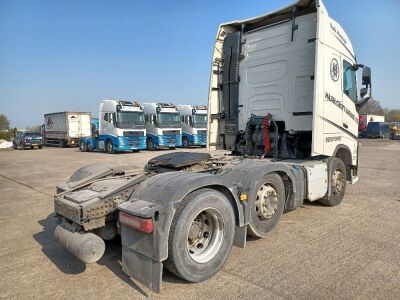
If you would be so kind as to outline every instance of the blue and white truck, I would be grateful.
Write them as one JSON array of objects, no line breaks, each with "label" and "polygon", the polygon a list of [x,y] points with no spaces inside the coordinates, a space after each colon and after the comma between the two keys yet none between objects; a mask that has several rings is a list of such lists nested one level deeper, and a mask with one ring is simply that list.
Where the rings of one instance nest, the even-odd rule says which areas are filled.
[{"label": "blue and white truck", "polygon": [[191,146],[206,146],[207,140],[207,106],[203,105],[179,105],[179,110],[181,119],[182,131],[182,147],[187,148]]},{"label": "blue and white truck", "polygon": [[144,103],[143,108],[145,116],[147,135],[146,145],[148,150],[163,149],[173,149],[182,146],[182,132],[179,109],[176,105],[165,103]]},{"label": "blue and white truck", "polygon": [[131,151],[145,149],[146,147],[146,129],[143,109],[138,102],[125,101],[121,100],[104,100],[100,103],[99,122],[99,130],[92,133],[92,137],[84,138],[80,140],[80,151],[87,151],[100,150],[109,153],[113,153],[123,151]]}]

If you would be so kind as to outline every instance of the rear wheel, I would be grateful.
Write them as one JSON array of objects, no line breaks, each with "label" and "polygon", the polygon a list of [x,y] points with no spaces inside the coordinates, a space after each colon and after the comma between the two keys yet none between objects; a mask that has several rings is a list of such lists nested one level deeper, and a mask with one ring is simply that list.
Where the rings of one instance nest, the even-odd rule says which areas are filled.
[{"label": "rear wheel", "polygon": [[202,189],[188,195],[178,206],[171,227],[170,232],[168,249],[169,255],[165,264],[166,268],[179,277],[190,282],[199,282],[209,278],[219,271],[229,255],[233,242],[235,226],[235,218],[232,206],[230,202],[224,194],[212,189]]},{"label": "rear wheel", "polygon": [[88,151],[88,147],[86,143],[86,142],[81,141],[79,147],[82,152],[84,152]]},{"label": "rear wheel", "polygon": [[183,137],[182,140],[182,147],[185,148],[189,148],[189,142],[187,138],[188,137]]},{"label": "rear wheel", "polygon": [[13,149],[17,149],[17,146],[13,140]]},{"label": "rear wheel", "polygon": [[155,146],[153,140],[151,138],[147,138],[146,143],[147,149],[151,151],[155,150]]},{"label": "rear wheel", "polygon": [[257,191],[250,203],[251,209],[251,221],[248,228],[250,236],[259,237],[265,237],[276,227],[284,211],[285,195],[284,185],[281,178],[278,174],[269,174],[264,176],[262,180],[258,181],[256,190]]},{"label": "rear wheel", "polygon": [[109,139],[106,143],[105,147],[106,151],[108,154],[112,154],[116,152],[114,151],[112,142]]},{"label": "rear wheel", "polygon": [[335,158],[334,157],[331,167],[329,171],[329,177],[331,180],[330,184],[331,188],[331,196],[325,195],[323,199],[317,200],[322,204],[328,206],[334,206],[339,205],[342,201],[345,193],[346,187],[346,169],[345,165],[341,159]]}]

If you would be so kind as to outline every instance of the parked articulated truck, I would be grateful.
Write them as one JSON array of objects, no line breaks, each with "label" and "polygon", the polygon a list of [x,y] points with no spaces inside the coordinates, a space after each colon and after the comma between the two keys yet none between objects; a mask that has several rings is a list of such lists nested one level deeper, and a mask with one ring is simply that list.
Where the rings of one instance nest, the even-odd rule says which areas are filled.
[{"label": "parked articulated truck", "polygon": [[178,107],[174,104],[162,103],[144,103],[143,106],[145,115],[147,134],[147,139],[146,144],[148,150],[163,149],[174,149],[182,145],[182,132],[179,111]]},{"label": "parked articulated truck", "polygon": [[49,113],[44,115],[44,127],[43,134],[46,145],[57,145],[60,147],[74,146],[78,146],[81,138],[91,136],[91,126],[90,124],[91,114],[87,112],[58,112],[54,113]]},{"label": "parked articulated truck", "polygon": [[[122,270],[129,276],[143,283],[155,291],[160,291],[163,266],[185,281],[196,282],[205,280],[218,272],[228,257],[233,245],[245,247],[247,234],[260,238],[268,235],[277,225],[284,211],[296,209],[306,200],[332,206],[340,204],[344,197],[347,183],[355,183],[358,178],[358,109],[371,97],[371,73],[369,68],[358,63],[350,40],[342,27],[330,17],[321,1],[302,0],[278,11],[250,19],[222,24],[218,30],[213,52],[208,107],[208,149],[231,149],[233,156],[211,156],[206,153],[180,152],[165,154],[150,160],[143,171],[126,167],[98,165],[80,168],[66,183],[59,186],[55,201],[55,212],[60,222],[55,231],[56,239],[78,258],[87,263],[97,261],[103,254],[105,246],[104,241],[120,234],[122,246]],[[357,79],[363,85],[357,98]],[[362,78],[356,78],[356,69],[362,69]]]},{"label": "parked articulated truck", "polygon": [[113,153],[123,151],[131,151],[145,149],[146,147],[146,132],[143,109],[138,102],[125,101],[119,100],[103,100],[100,104],[99,120],[98,123],[99,125],[98,134],[96,130],[92,133],[93,137],[83,138],[80,142],[80,151],[90,151],[97,150],[104,151],[108,153]]},{"label": "parked articulated truck", "polygon": [[181,118],[182,134],[182,147],[187,148],[191,146],[206,146],[207,140],[207,107],[198,105],[179,105],[179,110]]}]

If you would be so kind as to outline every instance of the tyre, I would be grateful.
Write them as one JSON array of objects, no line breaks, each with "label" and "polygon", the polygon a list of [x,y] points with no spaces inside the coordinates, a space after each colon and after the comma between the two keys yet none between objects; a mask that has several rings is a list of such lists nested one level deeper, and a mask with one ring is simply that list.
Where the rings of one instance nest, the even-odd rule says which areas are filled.
[{"label": "tyre", "polygon": [[87,152],[88,151],[88,147],[86,143],[82,141],[81,141],[79,145],[79,149],[83,152]]},{"label": "tyre", "polygon": [[16,146],[15,142],[13,142],[13,149],[17,149],[17,144]]},{"label": "tyre", "polygon": [[112,154],[115,153],[112,142],[109,140],[108,140],[105,145],[105,149],[108,154]]},{"label": "tyre", "polygon": [[26,148],[25,144],[23,143],[20,144],[20,149],[23,150],[27,149]]},{"label": "tyre", "polygon": [[177,148],[175,147],[169,147],[170,150],[175,150]]},{"label": "tyre", "polygon": [[146,146],[148,150],[152,151],[155,150],[155,146],[153,140],[151,138],[147,138],[146,142]]},{"label": "tyre", "polygon": [[331,196],[325,195],[323,199],[317,200],[322,204],[328,206],[334,206],[339,205],[342,201],[345,193],[346,187],[346,167],[342,160],[337,158],[334,158],[328,175],[331,180],[330,184],[331,188]]},{"label": "tyre", "polygon": [[39,145],[39,149],[43,149],[43,145]]},{"label": "tyre", "polygon": [[189,142],[187,138],[188,137],[183,137],[182,140],[182,147],[185,148],[189,148]]},{"label": "tyre", "polygon": [[64,148],[65,146],[65,144],[63,140],[61,139],[60,138],[58,146],[61,148]]},{"label": "tyre", "polygon": [[231,203],[224,194],[212,189],[201,189],[190,194],[181,202],[179,203],[170,229],[168,249],[168,258],[164,266],[175,275],[189,282],[199,282],[209,278],[219,271],[229,255],[232,247],[235,227],[235,218],[233,209]]},{"label": "tyre", "polygon": [[251,214],[251,220],[248,229],[249,235],[260,238],[269,235],[277,225],[283,213],[285,204],[285,191],[283,182],[280,176],[277,174],[272,173],[264,176],[263,178],[256,183],[256,192],[250,202]]}]

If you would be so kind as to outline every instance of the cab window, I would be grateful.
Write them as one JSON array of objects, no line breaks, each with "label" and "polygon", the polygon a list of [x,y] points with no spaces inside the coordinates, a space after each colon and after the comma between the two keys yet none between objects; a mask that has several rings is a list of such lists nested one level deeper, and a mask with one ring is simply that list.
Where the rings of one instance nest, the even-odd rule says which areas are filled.
[{"label": "cab window", "polygon": [[343,93],[345,93],[352,101],[356,102],[357,100],[357,96],[356,77],[356,73],[353,67],[350,63],[345,60],[343,60]]},{"label": "cab window", "polygon": [[109,115],[110,114],[106,113],[104,115],[104,120],[108,122],[109,120]]}]

